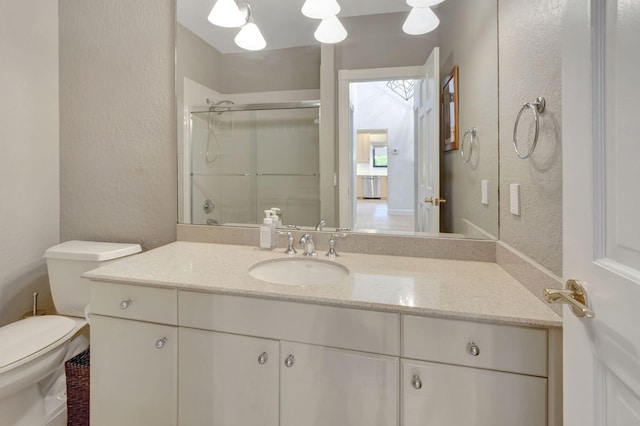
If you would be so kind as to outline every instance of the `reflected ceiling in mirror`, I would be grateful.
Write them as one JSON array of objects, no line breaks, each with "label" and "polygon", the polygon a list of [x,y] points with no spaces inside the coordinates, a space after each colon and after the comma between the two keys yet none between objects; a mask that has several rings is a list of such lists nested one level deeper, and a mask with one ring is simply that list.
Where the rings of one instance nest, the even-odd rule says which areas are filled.
[{"label": "reflected ceiling in mirror", "polygon": [[[497,2],[493,0],[447,0],[434,9],[441,22],[437,30],[422,36],[410,36],[402,32],[402,25],[410,8],[404,0],[341,0],[340,18],[349,34],[343,43],[321,47],[312,36],[319,21],[307,18],[299,12],[304,1],[274,0],[250,0],[253,15],[267,42],[267,49],[257,52],[243,51],[232,42],[238,30],[215,27],[206,20],[214,0],[178,0],[177,69],[179,188],[179,222],[207,224],[260,223],[265,208],[283,208],[285,224],[314,226],[322,217],[330,227],[348,227],[367,232],[414,233],[416,219],[413,215],[407,228],[408,211],[420,198],[414,187],[418,168],[437,170],[439,199],[446,199],[439,206],[439,233],[459,237],[498,238],[498,146]],[[338,135],[341,120],[345,117],[338,93],[340,70],[364,70],[423,66],[434,47],[440,47],[438,89],[444,78],[456,64],[459,70],[459,134],[470,128],[477,128],[471,159],[465,164],[458,150],[446,151],[440,147],[438,158],[427,164],[419,164],[414,153],[421,122],[413,120],[415,100],[424,95],[425,79],[409,79],[415,84],[415,95],[407,100],[394,93],[388,85],[389,78],[377,80],[389,93],[360,91],[360,100],[379,104],[378,111],[351,123],[348,156],[341,156]],[[291,110],[280,119],[266,118],[266,126],[251,124],[253,133],[247,133],[249,117],[253,120],[276,112],[207,112],[211,104],[228,100],[240,104],[278,104],[302,101],[320,100],[322,107],[306,117],[311,111]],[[243,193],[238,187],[220,182],[220,163],[211,168],[210,160],[219,156],[241,160],[254,169],[234,173],[251,175]],[[347,221],[340,214],[340,204],[364,205],[375,214],[386,214],[388,219],[400,219],[402,227],[369,226],[355,216]],[[394,104],[405,103],[411,117],[401,134],[375,120],[375,114],[390,115]],[[290,179],[289,167],[272,167],[269,174],[257,172],[261,149],[279,158],[286,157],[285,164],[300,164],[298,179]],[[259,185],[258,180],[284,177],[300,185],[308,199],[293,198],[289,183],[277,182]],[[364,196],[364,181],[371,176],[380,176],[380,200]],[[388,142],[372,141],[366,149],[357,142],[357,135],[387,132]],[[410,189],[408,208],[406,199],[401,209],[394,205],[394,192]],[[290,140],[315,140],[313,149],[298,149]],[[357,158],[358,149],[369,150],[370,168]],[[385,145],[388,167],[373,164]],[[211,171],[219,183],[207,183],[202,190],[204,176]],[[310,206],[307,214],[291,206],[288,216],[286,204]],[[338,184],[341,172],[351,176],[341,190]],[[252,193],[261,186],[270,194],[262,199]],[[288,155],[277,154],[276,140],[281,140]],[[361,197],[346,201],[341,194],[346,192]],[[296,136],[299,131],[312,133],[307,139]],[[392,170],[402,157],[402,172]],[[230,200],[239,197],[245,200],[237,206]],[[302,158],[314,151],[317,159]],[[348,91],[352,101],[356,91]],[[319,113],[325,118],[320,124]]]}]

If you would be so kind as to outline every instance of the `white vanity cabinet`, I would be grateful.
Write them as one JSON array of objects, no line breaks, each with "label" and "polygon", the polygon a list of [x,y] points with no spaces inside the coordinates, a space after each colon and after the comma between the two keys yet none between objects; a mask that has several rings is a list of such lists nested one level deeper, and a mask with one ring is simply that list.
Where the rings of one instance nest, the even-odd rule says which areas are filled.
[{"label": "white vanity cabinet", "polygon": [[544,426],[548,424],[547,394],[548,388],[548,330],[405,315],[403,319],[402,364],[402,424],[406,426],[456,424],[478,426]]},{"label": "white vanity cabinet", "polygon": [[179,425],[203,425],[222,426],[245,425],[279,426],[279,341],[181,327],[179,331]]},{"label": "white vanity cabinet", "polygon": [[[399,314],[280,301],[187,292],[179,292],[180,350],[179,375],[179,411],[180,425],[205,424],[217,426],[254,425],[272,425],[293,426],[308,425],[391,426],[399,424]],[[259,363],[261,354],[269,355],[264,365]]]},{"label": "white vanity cabinet", "polygon": [[399,358],[289,342],[281,342],[281,372],[280,376],[281,394],[281,426],[317,425],[390,426],[398,424],[398,414]]},{"label": "white vanity cabinet", "polygon": [[545,328],[520,327],[288,301],[121,284],[96,282],[92,284],[91,361],[91,425],[134,425],[293,426],[338,425],[361,426],[467,425],[478,426],[556,426],[561,424],[560,358],[560,335]]},{"label": "white vanity cabinet", "polygon": [[166,426],[177,425],[177,383],[178,329],[176,325],[177,291],[171,290],[103,283],[92,283],[91,310],[91,387],[90,392],[91,406],[90,413],[92,426],[138,426],[143,425]]}]

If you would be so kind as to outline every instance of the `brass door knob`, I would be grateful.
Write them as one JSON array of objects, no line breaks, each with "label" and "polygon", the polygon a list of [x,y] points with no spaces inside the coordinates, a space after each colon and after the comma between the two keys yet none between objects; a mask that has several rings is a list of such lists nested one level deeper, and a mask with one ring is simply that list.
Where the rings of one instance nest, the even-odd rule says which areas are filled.
[{"label": "brass door knob", "polygon": [[447,202],[447,200],[445,199],[428,197],[424,199],[425,203],[430,203],[434,205],[434,206],[438,206]]}]

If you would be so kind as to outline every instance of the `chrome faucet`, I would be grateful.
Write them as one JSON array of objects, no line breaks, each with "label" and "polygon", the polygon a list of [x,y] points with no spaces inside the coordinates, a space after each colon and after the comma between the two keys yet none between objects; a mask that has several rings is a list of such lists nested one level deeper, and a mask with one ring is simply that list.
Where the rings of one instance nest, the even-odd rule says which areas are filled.
[{"label": "chrome faucet", "polygon": [[324,226],[326,225],[326,221],[323,219],[322,218],[316,226],[315,230],[318,231],[322,231]]},{"label": "chrome faucet", "polygon": [[329,245],[329,250],[326,254],[327,258],[334,259],[339,256],[335,249],[336,243],[336,238],[342,237],[346,237],[347,233],[342,233],[340,234],[332,234],[330,238],[328,243]]},{"label": "chrome faucet", "polygon": [[312,237],[310,234],[303,234],[299,240],[299,244],[303,246],[304,250],[302,254],[304,256],[308,256],[313,257],[317,256],[317,255]]}]

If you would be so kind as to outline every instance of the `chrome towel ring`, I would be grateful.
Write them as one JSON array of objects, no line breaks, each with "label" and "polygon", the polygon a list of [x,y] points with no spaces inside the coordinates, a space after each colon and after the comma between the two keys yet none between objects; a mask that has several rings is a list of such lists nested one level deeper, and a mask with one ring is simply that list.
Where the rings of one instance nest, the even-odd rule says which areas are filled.
[{"label": "chrome towel ring", "polygon": [[[513,145],[517,156],[521,159],[525,159],[530,157],[534,151],[537,143],[539,132],[539,113],[543,112],[546,105],[545,97],[537,97],[534,102],[528,102],[524,104],[517,115],[514,128],[513,137]],[[522,114],[527,109],[531,109],[534,115],[535,123],[535,129],[534,138],[528,153],[523,155],[518,148],[517,139],[517,131],[520,118]]]},{"label": "chrome towel ring", "polygon": [[[476,136],[477,130],[474,126],[473,128],[465,131],[462,140],[460,148],[460,152],[462,159],[464,163],[469,163],[471,159],[474,141]],[[467,135],[471,135],[469,144],[468,153],[468,158],[465,159],[465,150],[464,148]]]}]

